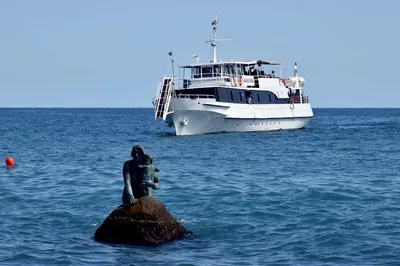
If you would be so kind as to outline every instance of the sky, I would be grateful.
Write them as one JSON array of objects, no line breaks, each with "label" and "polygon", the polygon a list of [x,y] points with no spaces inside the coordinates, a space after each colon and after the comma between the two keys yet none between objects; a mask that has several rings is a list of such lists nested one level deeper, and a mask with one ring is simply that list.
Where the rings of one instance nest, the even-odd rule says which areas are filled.
[{"label": "sky", "polygon": [[293,62],[297,62],[299,75],[305,78],[305,92],[309,97],[312,107],[356,108],[361,107],[400,107],[400,78],[398,66],[400,59],[400,1],[388,0],[375,1],[363,0],[312,0],[208,1],[152,1],[120,0],[116,1],[96,0],[13,0],[0,2],[0,107],[152,107],[151,102],[162,76],[172,74],[171,62],[167,52],[172,51],[176,67],[194,62],[192,55],[198,54],[201,62],[212,61],[212,48],[204,42],[212,36],[211,22],[218,16],[218,37],[235,39],[231,42],[219,42],[217,49],[217,59],[245,61],[259,59],[282,62],[284,78],[293,74]]}]

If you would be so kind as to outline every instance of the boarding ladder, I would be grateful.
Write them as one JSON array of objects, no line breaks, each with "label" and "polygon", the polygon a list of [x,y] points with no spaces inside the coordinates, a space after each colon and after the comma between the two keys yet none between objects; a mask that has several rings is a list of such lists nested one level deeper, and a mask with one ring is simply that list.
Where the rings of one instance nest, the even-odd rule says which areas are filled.
[{"label": "boarding ladder", "polygon": [[155,104],[155,119],[160,118],[164,119],[165,120],[168,113],[169,106],[171,98],[171,94],[173,87],[173,78],[171,77],[164,77],[162,82],[159,83]]}]

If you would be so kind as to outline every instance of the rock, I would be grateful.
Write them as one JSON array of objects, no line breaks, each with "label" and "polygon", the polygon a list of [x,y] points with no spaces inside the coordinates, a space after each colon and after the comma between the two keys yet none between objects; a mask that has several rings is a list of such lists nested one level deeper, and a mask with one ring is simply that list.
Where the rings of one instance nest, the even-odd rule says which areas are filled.
[{"label": "rock", "polygon": [[156,245],[173,241],[177,239],[192,235],[192,232],[188,231],[172,216],[161,202],[153,197],[149,196],[141,197],[134,205],[128,206],[122,205],[117,208],[108,216],[100,227],[96,230],[94,238],[97,241],[120,244],[146,245]]}]

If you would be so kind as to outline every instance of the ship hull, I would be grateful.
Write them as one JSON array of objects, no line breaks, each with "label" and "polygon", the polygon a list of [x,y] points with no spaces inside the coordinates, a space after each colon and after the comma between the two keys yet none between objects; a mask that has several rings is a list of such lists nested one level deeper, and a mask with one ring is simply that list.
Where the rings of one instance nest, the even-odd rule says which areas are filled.
[{"label": "ship hull", "polygon": [[[259,104],[225,104],[206,99],[189,100],[176,98],[171,101],[171,108],[173,111],[167,117],[166,121],[175,127],[176,135],[181,136],[225,132],[247,132],[266,131],[283,130],[298,129],[306,127],[311,121],[313,114],[310,104],[267,104],[263,105]],[[198,101],[194,106],[194,101]]]}]

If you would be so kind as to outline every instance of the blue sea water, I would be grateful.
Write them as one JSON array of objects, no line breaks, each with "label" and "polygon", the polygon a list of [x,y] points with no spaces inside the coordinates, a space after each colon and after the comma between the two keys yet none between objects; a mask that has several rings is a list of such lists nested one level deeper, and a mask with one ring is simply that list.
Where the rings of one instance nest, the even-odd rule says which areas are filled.
[{"label": "blue sea water", "polygon": [[[153,109],[0,109],[0,159],[10,155],[17,161],[15,168],[0,167],[0,265],[400,265],[400,109],[314,109],[315,116],[310,125],[303,130],[248,133],[228,133],[178,137],[163,122],[153,120]],[[187,229],[194,232],[194,237],[155,247],[143,247],[98,243],[93,240],[94,233],[110,212],[120,204],[123,186],[122,167],[124,161],[130,159],[130,150],[134,144],[142,144],[155,158],[155,162],[160,168],[161,189],[153,193]]]}]

